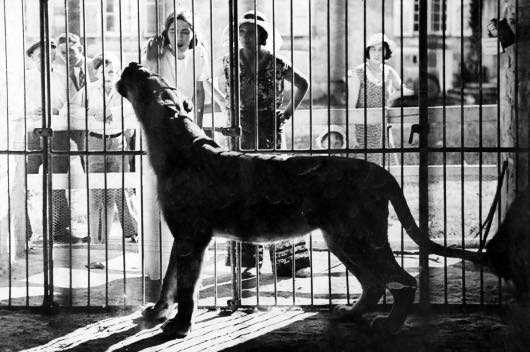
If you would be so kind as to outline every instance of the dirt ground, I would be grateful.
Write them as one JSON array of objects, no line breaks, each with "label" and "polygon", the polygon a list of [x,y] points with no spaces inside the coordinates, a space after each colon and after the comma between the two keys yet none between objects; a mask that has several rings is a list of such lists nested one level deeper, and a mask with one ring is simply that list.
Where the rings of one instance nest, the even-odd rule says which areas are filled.
[{"label": "dirt ground", "polygon": [[439,313],[427,316],[412,314],[401,331],[395,335],[382,335],[371,330],[367,324],[331,320],[329,311],[321,311],[281,308],[266,310],[238,311],[230,315],[219,311],[198,310],[191,335],[183,340],[165,340],[161,335],[160,326],[143,326],[139,311],[120,310],[107,313],[86,313],[62,311],[59,315],[47,316],[25,310],[10,311],[0,309],[2,352],[26,350],[36,351],[261,351],[527,351],[530,347],[530,338],[527,333],[530,325],[527,312],[518,307],[512,306],[502,311],[445,314]]}]

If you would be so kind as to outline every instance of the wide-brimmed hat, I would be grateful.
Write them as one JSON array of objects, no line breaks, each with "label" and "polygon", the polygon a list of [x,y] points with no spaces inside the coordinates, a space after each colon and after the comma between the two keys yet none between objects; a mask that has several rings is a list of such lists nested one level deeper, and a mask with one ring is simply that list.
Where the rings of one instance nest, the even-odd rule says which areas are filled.
[{"label": "wide-brimmed hat", "polygon": [[391,47],[392,43],[386,35],[382,33],[375,33],[368,38],[366,42],[366,48],[380,44],[382,44],[386,42],[389,47]]},{"label": "wide-brimmed hat", "polygon": [[[32,55],[35,50],[40,47],[41,43],[41,41],[39,40],[30,45],[26,50],[26,54],[28,57]],[[52,39],[49,40],[50,46],[52,48],[56,48],[56,44],[54,40]]]}]

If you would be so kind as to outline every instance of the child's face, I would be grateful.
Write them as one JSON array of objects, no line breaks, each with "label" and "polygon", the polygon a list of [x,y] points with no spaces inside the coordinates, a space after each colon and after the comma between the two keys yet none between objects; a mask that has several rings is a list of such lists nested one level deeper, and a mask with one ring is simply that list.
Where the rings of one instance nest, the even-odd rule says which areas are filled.
[{"label": "child's face", "polygon": [[[98,70],[98,74],[101,81],[105,80],[105,85],[112,88],[112,84],[116,82],[119,77],[117,68],[116,67],[114,63],[111,62],[109,63],[103,67],[103,64]],[[103,74],[104,71],[104,76]]]}]

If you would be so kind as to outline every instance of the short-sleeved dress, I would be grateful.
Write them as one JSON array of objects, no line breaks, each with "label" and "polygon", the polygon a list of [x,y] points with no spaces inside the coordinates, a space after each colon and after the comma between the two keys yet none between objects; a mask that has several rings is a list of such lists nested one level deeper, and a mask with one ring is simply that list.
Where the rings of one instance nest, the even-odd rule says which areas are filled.
[{"label": "short-sleeved dress", "polygon": [[[241,145],[243,149],[255,149],[256,113],[258,110],[258,129],[259,133],[258,138],[259,142],[258,147],[261,149],[274,149],[275,124],[276,112],[282,104],[284,95],[284,82],[286,74],[292,65],[285,59],[278,55],[274,56],[271,52],[264,52],[265,57],[261,67],[258,71],[257,84],[257,95],[256,92],[256,78],[251,69],[243,60],[240,60],[240,124],[242,128],[241,141]],[[225,92],[227,105],[230,103],[230,67],[229,56],[223,57],[223,67],[226,80]],[[281,126],[276,125],[276,147],[279,148],[281,144],[282,132]],[[256,110],[256,96],[258,109]],[[230,111],[230,106],[227,106],[227,110]]]},{"label": "short-sleeved dress", "polygon": [[[355,68],[354,73],[360,81],[358,98],[356,108],[380,108],[389,101],[390,93],[390,89],[393,84],[391,74],[385,74],[385,84],[378,84],[367,78],[365,80],[364,68],[364,64]],[[356,139],[363,148],[365,144],[365,130],[366,130],[366,148],[383,148],[383,132],[387,124],[379,123],[376,124],[367,124],[365,128],[365,124],[355,124],[355,131]],[[381,165],[383,164],[382,154],[379,153],[367,154],[367,160],[374,162]],[[385,146],[394,146],[390,138],[389,134],[385,131],[384,135],[386,140]],[[387,161],[384,165],[388,165],[389,159],[393,165],[395,162],[395,157],[390,158],[386,156]]]}]

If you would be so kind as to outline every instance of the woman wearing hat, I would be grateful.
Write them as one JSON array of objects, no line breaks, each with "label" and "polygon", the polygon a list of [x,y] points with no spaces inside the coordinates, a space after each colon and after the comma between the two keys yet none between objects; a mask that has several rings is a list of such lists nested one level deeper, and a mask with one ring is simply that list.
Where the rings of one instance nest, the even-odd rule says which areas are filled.
[{"label": "woman wearing hat", "polygon": [[[401,89],[401,79],[395,69],[383,62],[391,58],[392,53],[390,41],[386,35],[382,33],[376,33],[369,37],[366,42],[365,54],[366,62],[356,67],[353,71],[349,73],[349,92],[350,106],[357,108],[379,108],[387,106],[390,99],[397,94]],[[382,124],[366,124],[366,131],[367,137],[366,148],[382,148],[383,128],[386,127]],[[365,138],[365,124],[355,124],[355,133],[357,141],[362,145]],[[380,154],[369,154],[367,159],[382,165],[382,158]],[[390,133],[389,132],[387,145],[393,145]],[[404,93],[409,94],[410,89],[405,88]]]},{"label": "woman wearing hat", "polygon": [[[290,62],[268,49],[267,44],[273,42],[273,35],[280,37],[279,33],[273,31],[272,26],[260,12],[249,11],[243,15],[239,23],[239,36],[240,50],[239,54],[240,74],[239,80],[240,86],[240,121],[241,129],[240,142],[243,150],[280,148],[282,143],[282,125],[292,116],[295,109],[299,105],[308,89],[309,85],[308,81],[302,73],[292,66]],[[279,276],[291,276],[293,247],[289,240],[276,245],[276,269]],[[295,270],[297,276],[307,276],[310,264],[308,252],[304,240],[295,244],[294,249],[295,255]],[[248,244],[243,244],[242,253],[242,266],[247,268],[244,273],[250,276],[255,265],[256,246]],[[229,55],[222,57],[222,63],[226,84],[225,91],[226,95],[225,100],[228,106],[230,101],[230,64]],[[283,103],[285,80],[293,84],[293,99],[286,102],[285,108],[281,109]],[[263,255],[263,248],[259,246],[259,262],[261,267]],[[274,252],[271,248],[271,262]],[[258,145],[256,145],[256,131],[257,135]],[[256,111],[258,114],[256,127]]]}]

